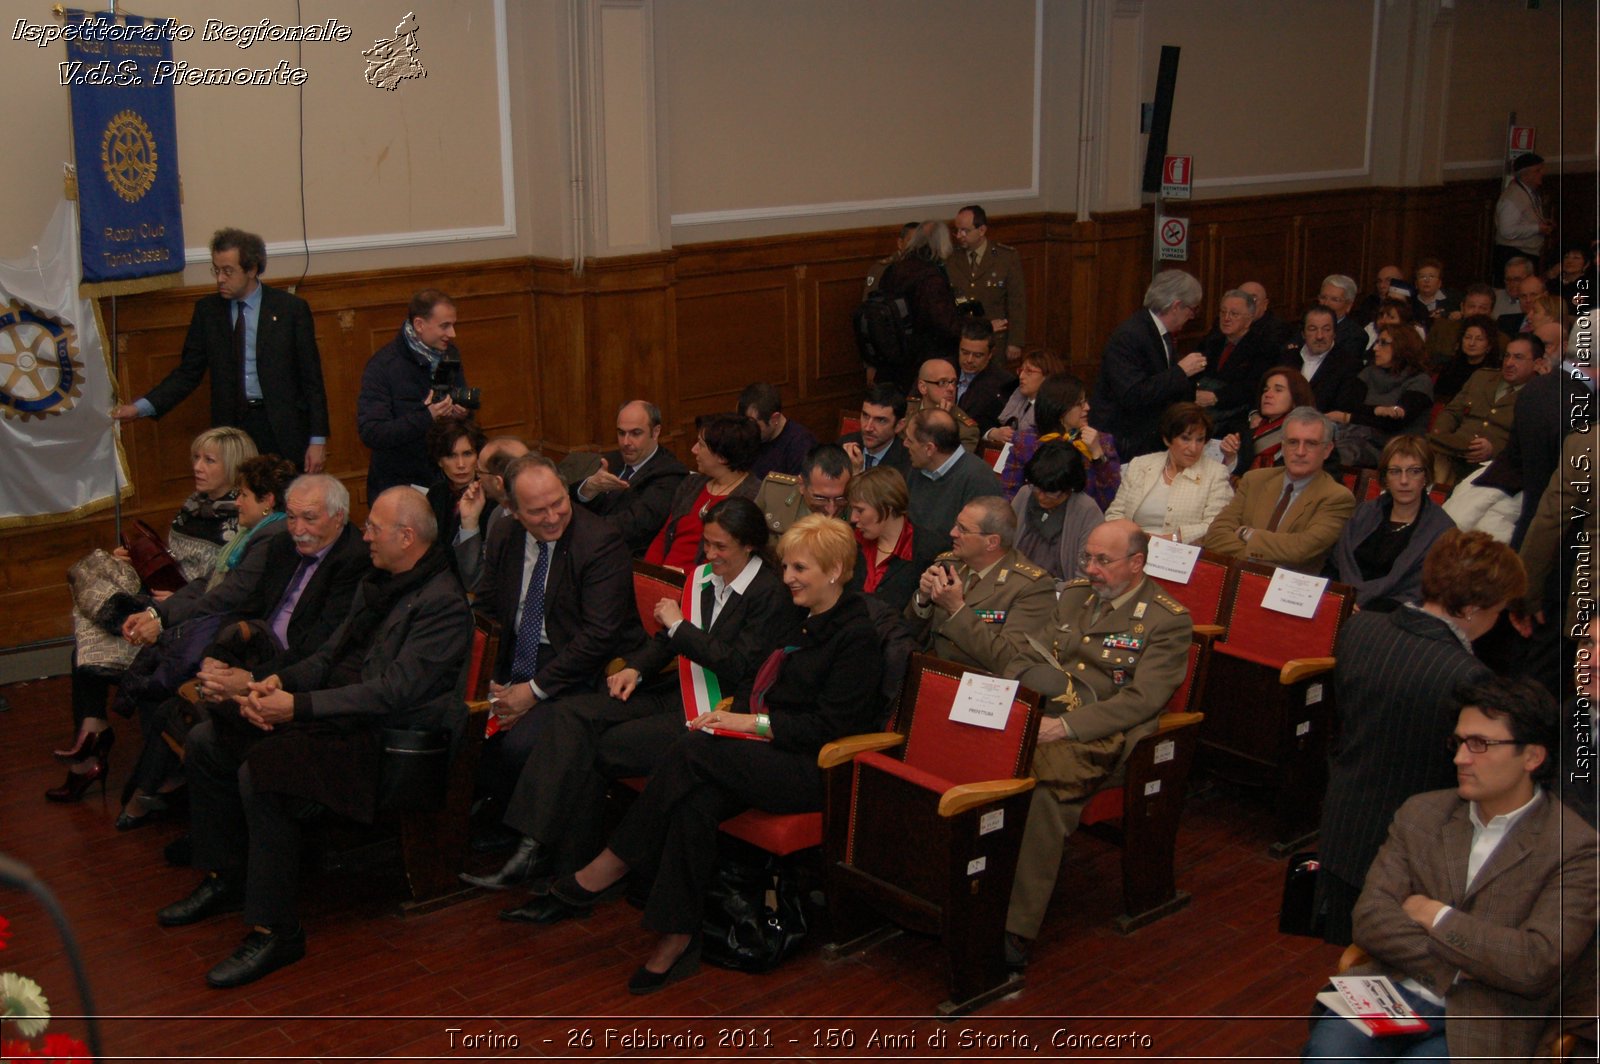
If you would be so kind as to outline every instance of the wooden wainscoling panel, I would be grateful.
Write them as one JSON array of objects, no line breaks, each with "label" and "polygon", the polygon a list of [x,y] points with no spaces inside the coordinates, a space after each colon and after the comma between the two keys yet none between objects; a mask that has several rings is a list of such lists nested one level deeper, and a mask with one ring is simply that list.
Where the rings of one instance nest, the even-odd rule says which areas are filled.
[{"label": "wooden wainscoling panel", "polygon": [[[840,409],[857,404],[864,383],[848,322],[867,269],[894,248],[894,228],[871,228],[690,245],[662,253],[590,262],[576,275],[569,262],[522,259],[312,277],[299,288],[313,308],[334,426],[329,467],[350,486],[361,519],[367,452],[355,436],[354,411],[361,374],[372,352],[395,335],[411,293],[429,285],[451,292],[459,304],[459,342],[471,382],[483,389],[482,423],[491,435],[518,435],[557,458],[573,449],[612,446],[615,406],[629,398],[649,397],[664,409],[667,445],[687,460],[697,414],[732,409],[738,391],[751,380],[768,379],[783,387],[786,411],[826,439],[834,434]],[[1408,268],[1428,253],[1478,270],[1487,259],[1496,181],[1407,190],[1371,189],[1191,203],[1191,270],[1203,281],[1206,302],[1185,341],[1209,328],[1222,290],[1250,278],[1267,286],[1275,312],[1292,321],[1312,299],[1323,274],[1348,271],[1365,287],[1382,261],[1397,259]],[[1148,208],[1081,219],[1055,213],[994,218],[992,237],[1019,249],[1029,277],[1029,342],[1067,354],[1073,371],[1093,384],[1101,349],[1114,327],[1138,307],[1149,275],[1151,224]],[[0,609],[7,618],[0,645],[15,645],[70,632],[65,569],[92,546],[111,546],[114,522],[104,515],[69,524],[0,533]],[[206,386],[163,420],[129,425],[124,436],[136,490],[123,512],[163,525],[189,488],[188,441],[208,423]],[[117,306],[122,395],[140,395],[175,363],[199,288],[120,299]],[[1593,222],[1594,174],[1568,175],[1560,185],[1567,231]],[[1447,273],[1448,285],[1471,280]]]}]

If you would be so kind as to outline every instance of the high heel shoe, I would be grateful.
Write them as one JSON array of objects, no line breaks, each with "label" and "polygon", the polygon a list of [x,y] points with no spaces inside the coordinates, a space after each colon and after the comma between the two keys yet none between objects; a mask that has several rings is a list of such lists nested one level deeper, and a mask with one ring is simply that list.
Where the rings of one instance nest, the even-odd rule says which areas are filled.
[{"label": "high heel shoe", "polygon": [[69,771],[65,783],[60,787],[47,790],[44,795],[48,801],[59,803],[67,803],[79,801],[83,795],[97,780],[100,784],[103,798],[105,793],[107,779],[109,775],[109,742],[105,751],[101,753],[93,768],[84,772]]},{"label": "high heel shoe", "polygon": [[53,755],[57,760],[70,763],[80,763],[101,753],[100,745],[103,741],[107,750],[114,739],[114,732],[107,726],[98,731],[81,730],[75,745],[67,750],[53,750]]},{"label": "high heel shoe", "polygon": [[169,801],[167,796],[159,794],[140,794],[136,793],[128,804],[140,807],[144,811],[136,816],[126,811],[119,814],[114,825],[119,832],[123,832],[166,819],[173,814],[175,802]]},{"label": "high heel shoe", "polygon": [[701,944],[697,936],[686,948],[665,972],[656,973],[641,965],[629,979],[627,986],[630,993],[636,995],[646,995],[656,992],[697,972],[700,966]]}]

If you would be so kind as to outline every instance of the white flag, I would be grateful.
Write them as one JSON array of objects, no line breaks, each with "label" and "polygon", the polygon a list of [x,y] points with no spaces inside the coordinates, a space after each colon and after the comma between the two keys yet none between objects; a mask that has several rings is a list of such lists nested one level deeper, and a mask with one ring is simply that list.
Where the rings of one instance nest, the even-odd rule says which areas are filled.
[{"label": "white flag", "polygon": [[114,403],[112,382],[94,302],[79,295],[80,261],[77,214],[73,204],[62,199],[33,253],[21,259],[0,260],[0,455],[0,528],[74,518],[109,505],[129,479],[110,412]]}]

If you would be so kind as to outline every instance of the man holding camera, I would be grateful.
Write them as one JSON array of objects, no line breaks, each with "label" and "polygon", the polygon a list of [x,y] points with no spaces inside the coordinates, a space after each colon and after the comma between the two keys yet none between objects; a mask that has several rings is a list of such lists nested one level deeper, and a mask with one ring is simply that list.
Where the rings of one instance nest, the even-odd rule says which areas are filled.
[{"label": "man holding camera", "polygon": [[395,339],[372,355],[364,371],[357,406],[358,434],[371,451],[366,497],[371,501],[389,487],[410,483],[426,489],[441,475],[428,458],[425,440],[432,421],[446,417],[467,418],[477,410],[477,391],[467,387],[459,353],[454,344],[457,310],[453,299],[438,289],[422,289],[409,302],[407,319]]}]

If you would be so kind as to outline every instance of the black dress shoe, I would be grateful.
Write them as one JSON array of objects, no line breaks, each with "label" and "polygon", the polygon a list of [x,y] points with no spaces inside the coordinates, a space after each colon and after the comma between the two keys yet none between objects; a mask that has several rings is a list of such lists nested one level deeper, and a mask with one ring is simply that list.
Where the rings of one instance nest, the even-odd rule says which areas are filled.
[{"label": "black dress shoe", "polygon": [[628,880],[626,876],[599,891],[590,891],[579,885],[574,875],[569,874],[558,878],[550,885],[549,896],[573,908],[585,908],[619,897],[626,889]]},{"label": "black dress shoe", "polygon": [[1004,938],[1004,960],[1007,968],[1016,971],[1024,969],[1029,965],[1031,941],[1013,933],[1006,932]]},{"label": "black dress shoe", "polygon": [[243,908],[243,891],[218,875],[207,875],[189,896],[159,911],[156,918],[161,926],[174,927],[192,924],[217,914],[239,911]]},{"label": "black dress shoe", "polygon": [[553,896],[533,897],[521,907],[504,909],[500,913],[501,920],[539,924],[551,924],[570,919],[583,919],[592,915],[592,907],[570,905]]},{"label": "black dress shoe", "polygon": [[490,890],[505,890],[524,882],[537,873],[541,866],[548,866],[550,862],[537,841],[530,837],[522,839],[514,853],[498,871],[490,875],[482,876],[460,873],[459,879],[468,884]]},{"label": "black dress shoe", "polygon": [[630,994],[641,995],[653,993],[698,972],[700,957],[700,945],[698,939],[693,941],[664,973],[656,973],[641,965],[630,978],[627,985]]},{"label": "black dress shoe", "polygon": [[253,929],[235,952],[208,972],[206,982],[210,987],[223,989],[241,986],[257,980],[274,971],[302,959],[305,954],[306,937],[303,929],[297,926],[291,930],[280,930],[269,933]]}]

